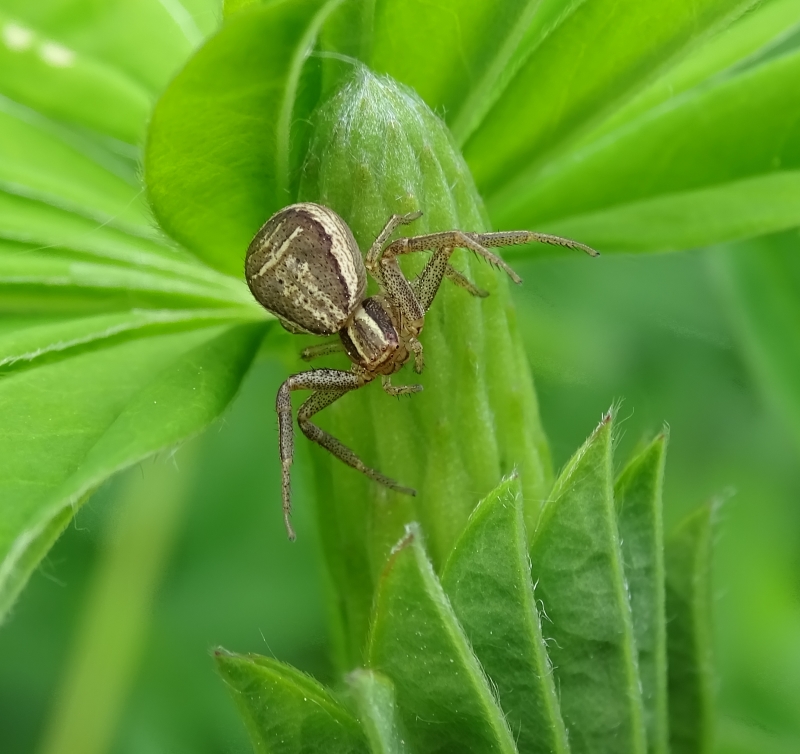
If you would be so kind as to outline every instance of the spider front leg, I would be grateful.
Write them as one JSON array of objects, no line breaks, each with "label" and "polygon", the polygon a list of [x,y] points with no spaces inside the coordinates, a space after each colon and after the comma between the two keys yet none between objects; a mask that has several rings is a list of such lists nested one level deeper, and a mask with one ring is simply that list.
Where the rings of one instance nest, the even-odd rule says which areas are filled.
[{"label": "spider front leg", "polygon": [[[375,239],[365,257],[365,267],[384,289],[387,289],[380,263],[384,245],[392,234],[399,226],[409,224],[420,218],[423,213],[419,211],[402,215],[392,215]],[[458,286],[466,289],[472,296],[485,297],[489,294],[476,286],[448,263],[445,270],[445,275]]]},{"label": "spider front leg", "polygon": [[408,395],[423,391],[423,386],[418,384],[411,385],[397,386],[391,385],[391,376],[384,375],[382,378],[382,389],[389,395],[395,397],[403,395]]},{"label": "spider front leg", "polygon": [[488,292],[476,286],[465,276],[448,263],[445,270],[444,276],[456,285],[466,290],[471,295],[475,297],[484,298],[489,296]]},{"label": "spider front leg", "polygon": [[[529,237],[542,235],[523,232],[528,237],[528,241],[512,239],[510,233],[484,234],[465,233],[459,230],[446,231],[399,239],[391,243],[384,251],[380,261],[385,273],[388,268],[397,267],[396,256],[423,251],[431,251],[435,252],[426,269],[439,255],[439,258],[429,274],[437,279],[437,288],[445,271],[450,255],[455,248],[468,248],[507,273],[515,283],[521,283],[521,279],[499,256],[488,250],[487,245],[511,245],[517,243],[525,243],[533,239]],[[498,242],[497,236],[502,236],[503,240]],[[419,278],[425,276],[425,269]],[[458,273],[456,277],[464,278]],[[441,267],[441,273],[437,272]],[[437,270],[434,275],[433,269]],[[486,240],[486,244],[481,243]]]},{"label": "spider front leg", "polygon": [[[550,234],[528,231],[500,231],[480,234],[476,233],[463,233],[463,235],[483,248],[495,248],[504,246],[519,245],[535,242],[583,251],[593,257],[599,256],[599,252],[585,244],[562,237]],[[465,248],[474,248],[469,245]]]},{"label": "spider front leg", "polygon": [[340,340],[304,348],[300,355],[301,359],[305,361],[310,361],[317,358],[335,353],[344,352],[344,347]]},{"label": "spider front leg", "polygon": [[414,355],[414,369],[417,374],[422,373],[424,366],[424,360],[423,347],[419,340],[415,337],[408,338],[408,346]]},{"label": "spider front leg", "polygon": [[348,392],[362,387],[370,381],[360,374],[332,369],[318,369],[291,375],[281,386],[277,394],[276,407],[279,423],[279,442],[282,467],[282,490],[284,519],[289,539],[294,540],[296,536],[291,523],[291,494],[290,473],[294,452],[291,398],[291,392],[298,390],[311,390],[315,391],[298,409],[298,424],[307,438],[320,445],[342,461],[377,482],[404,494],[415,495],[416,491],[401,485],[364,464],[357,455],[338,440],[311,422],[310,418]]},{"label": "spider front leg", "polygon": [[365,258],[365,266],[378,280],[383,285],[383,280],[380,274],[377,263],[380,257],[383,246],[392,234],[399,226],[409,224],[420,218],[424,214],[420,211],[415,212],[402,215],[393,214],[373,242]]}]

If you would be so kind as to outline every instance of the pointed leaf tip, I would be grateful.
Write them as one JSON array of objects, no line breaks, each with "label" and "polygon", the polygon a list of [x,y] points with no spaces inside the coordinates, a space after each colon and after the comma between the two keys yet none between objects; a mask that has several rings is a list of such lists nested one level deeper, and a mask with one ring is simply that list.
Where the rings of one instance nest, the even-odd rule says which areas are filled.
[{"label": "pointed leaf tip", "polygon": [[546,504],[531,546],[532,574],[538,584],[536,594],[549,621],[545,625],[548,646],[561,696],[561,709],[568,731],[571,750],[577,754],[644,752],[646,748],[642,704],[631,612],[622,562],[612,488],[612,433],[614,412],[613,408],[566,466]]},{"label": "pointed leaf tip", "polygon": [[541,624],[532,584],[523,516],[521,486],[516,477],[505,480],[477,506],[444,569],[442,584],[477,657],[491,681],[520,751],[565,753],[569,751],[566,731],[560,712],[558,695],[541,630]]},{"label": "pointed leaf tip", "polygon": [[258,751],[268,751],[275,754],[297,754],[310,751],[324,751],[333,754],[367,754],[369,750],[364,734],[355,718],[327,689],[312,678],[291,667],[272,659],[255,655],[238,655],[219,648],[214,653],[218,671],[227,685],[246,723],[254,748]]},{"label": "pointed leaf tip", "polygon": [[386,676],[368,669],[358,669],[349,674],[347,678],[348,688],[359,720],[370,744],[372,754],[403,754],[410,751],[407,734],[404,730],[396,704],[394,685]]},{"label": "pointed leaf tip", "polygon": [[460,750],[479,750],[514,754],[516,747],[502,711],[436,576],[422,544],[415,525],[409,525],[406,535],[396,547],[380,581],[376,598],[368,650],[369,667],[386,675],[395,686],[399,708],[411,742],[419,751]]},{"label": "pointed leaf tip", "polygon": [[622,472],[615,486],[615,498],[625,571],[630,596],[641,683],[649,750],[653,754],[665,754],[669,751],[667,709],[667,673],[664,574],[664,549],[662,515],[662,489],[667,439],[662,431],[642,452],[632,459]]}]

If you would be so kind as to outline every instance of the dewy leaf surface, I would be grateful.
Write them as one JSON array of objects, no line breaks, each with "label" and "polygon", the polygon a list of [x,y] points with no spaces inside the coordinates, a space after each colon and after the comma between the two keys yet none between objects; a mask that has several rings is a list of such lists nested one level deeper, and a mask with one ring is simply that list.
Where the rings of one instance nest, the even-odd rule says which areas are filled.
[{"label": "dewy leaf surface", "polygon": [[389,679],[377,672],[365,669],[359,669],[349,674],[347,678],[348,687],[358,718],[369,742],[371,754],[403,754],[411,751],[399,717],[399,712],[396,706],[394,687]]},{"label": "dewy leaf surface", "polygon": [[157,104],[149,131],[145,163],[146,177],[153,209],[165,229],[213,267],[241,278],[245,252],[256,231],[274,211],[290,203],[290,172],[299,166],[293,164],[291,125],[309,117],[294,110],[302,66],[324,19],[341,0],[281,0],[235,13],[218,34],[211,38],[175,79]]},{"label": "dewy leaf surface", "polygon": [[576,754],[644,754],[646,747],[642,702],[631,611],[625,580],[612,491],[612,417],[609,413],[561,474],[543,511],[531,545],[532,572],[545,621],[543,628],[561,697],[561,711],[567,728],[571,750]]},{"label": "dewy leaf surface", "polygon": [[445,595],[421,543],[419,527],[410,525],[406,536],[396,547],[383,574],[377,591],[368,652],[369,666],[387,676],[394,684],[400,709],[413,746],[420,752],[457,751],[501,752],[511,754],[517,751],[511,731],[490,689],[489,684]]},{"label": "dewy leaf surface", "polygon": [[[490,201],[498,223],[531,223],[544,229],[581,230],[583,242],[600,243],[601,249],[676,248],[676,236],[679,244],[709,243],[715,235],[728,239],[738,235],[770,232],[797,224],[797,172],[800,167],[800,97],[786,97],[800,76],[800,52],[793,52],[736,75],[688,92],[553,164],[524,187],[508,185]],[[641,243],[625,225],[633,221],[640,232],[648,221],[656,223],[657,231],[645,231]],[[689,225],[671,232],[668,225],[682,225],[689,206]],[[713,234],[701,228],[704,216],[712,224]],[[623,223],[615,238],[609,222]]]},{"label": "dewy leaf surface", "polygon": [[667,4],[654,0],[641,0],[635,3],[620,3],[615,0],[586,0],[533,50],[465,146],[465,154],[481,191],[494,199],[501,188],[547,156],[560,144],[650,82],[663,66],[715,26],[754,4],[753,0],[675,0]]},{"label": "dewy leaf surface", "polygon": [[710,754],[714,748],[712,637],[710,608],[711,604],[711,557],[713,504],[706,504],[689,516],[667,540],[666,553],[666,606],[668,645],[670,744],[672,754]]},{"label": "dewy leaf surface", "polygon": [[442,585],[482,667],[491,680],[520,752],[569,753],[567,736],[559,706],[559,698],[542,633],[541,622],[531,579],[519,480],[515,478],[504,482],[479,504],[446,564],[442,577]]},{"label": "dewy leaf surface", "polygon": [[664,551],[662,493],[667,436],[661,434],[625,467],[615,485],[615,500],[625,573],[629,589],[643,700],[649,752],[653,754],[668,754],[667,684],[666,637],[664,580]]},{"label": "dewy leaf surface", "polygon": [[263,324],[209,327],[124,342],[9,375],[0,380],[0,415],[4,416],[0,436],[0,561],[0,617],[4,614],[32,571],[87,494],[111,474],[200,431],[225,408],[234,395],[262,336]]},{"label": "dewy leaf surface", "polygon": [[217,650],[215,654],[218,669],[245,720],[255,751],[273,754],[296,754],[316,752],[335,754],[367,754],[369,750],[364,734],[355,718],[318,682],[291,667],[272,659],[253,655],[245,656]]}]

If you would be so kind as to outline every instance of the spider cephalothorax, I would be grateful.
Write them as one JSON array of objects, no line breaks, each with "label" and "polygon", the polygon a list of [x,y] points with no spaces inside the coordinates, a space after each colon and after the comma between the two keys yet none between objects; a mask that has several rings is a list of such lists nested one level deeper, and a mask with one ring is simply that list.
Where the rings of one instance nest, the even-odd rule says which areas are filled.
[{"label": "spider cephalothorax", "polygon": [[[528,243],[535,241],[580,249],[595,257],[598,253],[582,244],[561,237],[526,231],[514,231],[479,234],[454,230],[398,239],[386,245],[396,228],[420,218],[421,212],[391,216],[363,259],[349,226],[332,209],[317,204],[300,202],[280,210],[262,226],[248,248],[245,265],[246,280],[257,301],[276,316],[289,332],[339,337],[339,341],[306,349],[301,356],[306,360],[344,350],[352,362],[351,370],[315,369],[290,376],[279,389],[276,405],[279,422],[284,517],[289,538],[295,537],[291,524],[290,468],[293,458],[293,435],[290,393],[295,390],[314,391],[298,410],[298,424],[306,436],[355,469],[387,487],[413,496],[416,492],[366,466],[355,453],[310,421],[311,417],[349,391],[356,390],[380,376],[384,391],[394,396],[422,391],[422,385],[392,386],[390,377],[413,357],[415,372],[422,372],[424,364],[420,335],[426,314],[445,276],[473,295],[483,297],[487,295],[448,263],[454,248],[467,248],[505,271],[515,283],[522,282],[515,272],[488,248]],[[418,277],[409,281],[398,267],[397,256],[422,251],[434,252]],[[368,272],[377,280],[381,293],[365,298]]]}]

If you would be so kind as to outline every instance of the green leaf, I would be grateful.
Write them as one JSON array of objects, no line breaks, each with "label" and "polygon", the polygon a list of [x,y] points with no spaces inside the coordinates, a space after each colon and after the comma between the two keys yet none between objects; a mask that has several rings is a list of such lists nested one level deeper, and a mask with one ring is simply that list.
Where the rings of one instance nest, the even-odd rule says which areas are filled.
[{"label": "green leaf", "polygon": [[69,319],[61,317],[42,323],[35,320],[27,326],[17,324],[6,332],[0,331],[0,369],[6,372],[13,368],[29,368],[34,362],[37,366],[42,362],[69,358],[79,351],[93,350],[107,346],[109,342],[117,342],[165,332],[193,329],[211,324],[241,321],[241,310],[213,310],[192,309],[188,310],[139,310]]},{"label": "green leaf", "polygon": [[412,87],[433,110],[444,113],[448,122],[458,124],[468,119],[469,114],[461,111],[465,106],[468,111],[477,106],[468,101],[487,97],[531,24],[538,21],[539,0],[502,0],[490,3],[464,3],[457,0],[447,0],[433,4],[420,0],[390,0],[373,4],[366,35],[360,57],[379,73],[386,73]]},{"label": "green leaf", "polygon": [[347,676],[348,687],[355,706],[358,718],[366,734],[372,754],[402,754],[411,750],[406,741],[396,704],[394,687],[389,679],[377,672],[365,669],[358,669]]},{"label": "green leaf", "polygon": [[662,433],[626,466],[615,484],[615,499],[625,572],[630,596],[648,742],[648,751],[652,754],[667,754],[669,750],[667,708],[667,669],[664,580],[664,551],[662,493],[667,437]]},{"label": "green leaf", "polygon": [[263,3],[263,0],[224,0],[223,5],[223,13],[225,18],[237,12]]},{"label": "green leaf", "polygon": [[796,230],[781,235],[757,239],[716,250],[712,261],[746,354],[762,386],[762,393],[777,415],[783,418],[800,448],[800,396],[797,387],[800,382],[800,306],[797,293],[800,282],[800,266],[797,261],[800,241]]},{"label": "green leaf", "polygon": [[571,749],[577,754],[619,754],[646,751],[643,710],[632,619],[624,573],[612,491],[612,416],[610,412],[562,472],[542,513],[541,520],[531,544],[532,571],[547,623],[544,628],[561,698],[561,710],[568,732]]},{"label": "green leaf", "polygon": [[593,140],[650,109],[720,73],[728,73],[750,63],[755,58],[766,53],[792,34],[800,23],[800,2],[796,0],[767,0],[753,8],[669,70],[638,96],[619,109],[596,130],[587,136],[587,141]]},{"label": "green leaf", "polygon": [[33,118],[21,108],[10,106],[0,99],[0,186],[10,188],[24,186],[29,195],[37,194],[52,197],[52,201],[76,205],[96,215],[104,214],[104,221],[115,219],[150,231],[150,218],[143,201],[139,184],[131,177],[128,181],[110,172],[107,165],[100,164],[74,143],[70,144],[54,126],[44,118]]},{"label": "green leaf", "polygon": [[[115,260],[137,265],[146,265],[169,270],[168,260],[182,261],[180,252],[158,239],[154,231],[131,227],[115,221],[103,223],[101,218],[74,206],[66,205],[40,195],[24,186],[7,185],[0,190],[0,238],[29,243],[45,248],[58,247],[75,249],[106,260]],[[208,278],[210,273],[207,269],[202,272]],[[204,269],[195,263],[194,269]]]},{"label": "green leaf", "polygon": [[[800,53],[795,52],[678,97],[556,162],[522,187],[511,182],[489,200],[497,222],[534,224],[545,229],[559,228],[582,233],[581,239],[589,244],[599,241],[602,248],[647,249],[685,247],[714,240],[777,230],[797,223],[798,170],[800,162],[800,99],[786,96],[800,75]],[[634,222],[634,230],[624,229],[615,234],[609,223]],[[683,213],[688,211],[689,225],[672,231],[669,224],[683,225]],[[647,222],[656,224],[653,230],[644,229]],[[704,217],[711,226],[703,229]],[[644,233],[639,243],[636,232]]]},{"label": "green leaf", "polygon": [[237,655],[218,649],[215,653],[217,668],[228,687],[247,725],[255,751],[273,754],[294,754],[320,752],[335,754],[365,753],[369,751],[364,735],[355,719],[325,688],[307,675],[273,659],[254,655]]},{"label": "green leaf", "polygon": [[405,538],[399,542],[391,556],[378,587],[368,652],[369,666],[388,676],[394,684],[401,713],[413,745],[420,751],[454,751],[517,752],[513,737],[480,666],[436,576],[420,541],[419,527],[410,524]]},{"label": "green leaf", "polygon": [[241,278],[245,252],[253,236],[270,215],[293,200],[290,191],[291,173],[300,166],[292,162],[303,155],[293,143],[292,123],[307,120],[309,113],[295,109],[303,64],[325,18],[341,0],[298,0],[276,2],[238,12],[191,60],[160,99],[151,121],[145,163],[146,179],[153,209],[164,229],[212,266]]},{"label": "green leaf", "polygon": [[514,478],[503,483],[478,505],[447,563],[442,576],[442,585],[482,667],[491,680],[508,723],[514,734],[519,750],[525,752],[569,752],[566,730],[560,712],[558,695],[544,640],[531,577],[519,480]]},{"label": "green leaf", "polygon": [[36,0],[2,0],[2,9],[19,23],[38,30],[49,39],[55,40],[80,54],[103,62],[155,93],[160,92],[170,77],[185,60],[191,50],[216,24],[216,0],[181,0],[181,4],[157,0],[115,0],[111,3],[94,0]]},{"label": "green leaf", "polygon": [[[183,251],[153,238],[133,234],[112,224],[99,225],[92,218],[36,198],[0,191],[0,237],[16,243],[0,242],[0,267],[3,285],[14,287],[58,286],[63,290],[69,287],[85,287],[172,291],[202,299],[237,305],[256,307],[244,283],[211,270]],[[46,294],[35,297],[33,306],[52,308],[51,298],[55,289],[51,287]],[[180,299],[176,298],[174,303],[181,307]],[[161,306],[169,306],[162,297]],[[135,304],[130,300],[124,308]]]},{"label": "green leaf", "polygon": [[500,200],[500,191],[543,160],[567,139],[598,120],[600,116],[640,90],[661,68],[709,31],[754,4],[753,0],[676,0],[667,4],[654,0],[642,0],[636,3],[618,3],[613,0],[595,0],[568,5],[566,19],[525,57],[515,75],[465,146],[465,154],[481,191],[490,197],[492,206]]},{"label": "green leaf", "polygon": [[261,311],[244,298],[244,292],[236,288],[201,279],[189,265],[164,261],[166,265],[187,269],[189,274],[181,276],[172,271],[168,272],[119,264],[105,264],[51,251],[47,252],[30,251],[30,245],[8,244],[0,241],[0,290],[2,294],[0,309],[19,312],[127,310],[135,306],[146,307],[177,308],[194,306],[209,307],[237,307],[241,317],[266,319]]},{"label": "green leaf", "polygon": [[800,222],[800,171],[792,169],[703,188],[665,194],[649,199],[631,202],[560,220],[546,221],[541,225],[554,233],[573,238],[579,238],[602,250],[630,252],[681,250],[752,237],[797,226]]},{"label": "green leaf", "polygon": [[51,117],[106,134],[121,141],[136,145],[143,138],[145,122],[151,106],[151,92],[117,69],[69,47],[56,38],[21,23],[5,13],[0,12],[0,23],[5,44],[0,45],[0,93]]},{"label": "green leaf", "polygon": [[4,416],[0,436],[0,574],[0,616],[4,615],[36,564],[89,493],[111,474],[200,431],[223,411],[234,395],[262,337],[263,325],[202,327],[191,331],[121,342],[5,376],[0,382],[0,415]]},{"label": "green leaf", "polygon": [[668,647],[670,743],[672,754],[710,754],[714,747],[714,708],[711,617],[711,559],[713,504],[706,504],[689,516],[667,540],[666,553],[666,608]]}]

